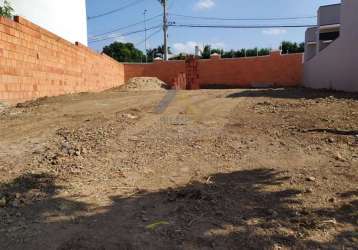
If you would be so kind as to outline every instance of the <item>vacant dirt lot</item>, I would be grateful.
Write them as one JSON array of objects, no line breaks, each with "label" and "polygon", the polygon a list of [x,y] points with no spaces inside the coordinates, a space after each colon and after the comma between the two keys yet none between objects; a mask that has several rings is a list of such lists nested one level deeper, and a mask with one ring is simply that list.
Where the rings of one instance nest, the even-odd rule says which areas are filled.
[{"label": "vacant dirt lot", "polygon": [[44,99],[4,110],[0,116],[0,249],[357,249],[358,241],[358,95],[293,89],[270,90],[211,90],[168,92],[129,92],[109,91],[97,94],[83,94]]}]

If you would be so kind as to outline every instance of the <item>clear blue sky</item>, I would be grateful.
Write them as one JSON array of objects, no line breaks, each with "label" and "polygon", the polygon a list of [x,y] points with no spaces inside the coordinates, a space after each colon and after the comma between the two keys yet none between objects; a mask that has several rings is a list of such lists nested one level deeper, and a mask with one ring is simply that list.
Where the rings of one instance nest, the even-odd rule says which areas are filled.
[{"label": "clear blue sky", "polygon": [[[169,0],[169,13],[197,16],[240,18],[255,18],[288,17],[316,16],[318,6],[339,3],[339,0],[221,0]],[[169,46],[176,52],[191,52],[196,44],[211,44],[215,47],[221,47],[227,49],[234,49],[260,47],[277,48],[282,40],[300,42],[304,41],[304,28],[284,28],[245,30],[233,29],[225,29],[183,28],[171,27],[169,31]],[[144,20],[143,11],[147,10],[147,18],[160,14],[162,9],[157,0],[145,0],[122,11],[100,18],[88,20],[88,33],[89,37],[109,31]],[[262,24],[266,25],[293,24],[316,24],[316,19],[261,21],[218,21],[191,19],[172,16],[169,20],[177,23],[251,25]],[[106,12],[132,3],[138,0],[87,0],[87,15],[92,16]],[[101,42],[88,44],[96,50],[101,51],[102,47],[116,40],[135,43],[139,49],[144,49],[144,33],[114,38]],[[148,42],[150,48],[162,44],[162,32],[158,32]],[[144,29],[144,24],[119,31],[118,34]],[[160,17],[148,22],[148,27],[159,25],[161,21]],[[147,32],[149,36],[158,30],[152,30]]]}]

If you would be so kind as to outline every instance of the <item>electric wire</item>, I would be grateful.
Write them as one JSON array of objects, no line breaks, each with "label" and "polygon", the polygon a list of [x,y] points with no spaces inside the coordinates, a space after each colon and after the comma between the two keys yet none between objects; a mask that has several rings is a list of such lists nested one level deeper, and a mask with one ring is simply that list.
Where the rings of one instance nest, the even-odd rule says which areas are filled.
[{"label": "electric wire", "polygon": [[142,21],[130,24],[126,26],[122,26],[115,28],[110,31],[105,32],[103,33],[97,34],[92,36],[91,39],[93,39],[104,36],[105,35],[111,34],[119,31],[122,30],[137,26],[146,22],[149,22],[156,19],[157,18],[162,16],[162,14],[158,14],[160,15],[157,15]]},{"label": "electric wire", "polygon": [[186,15],[171,13],[168,14],[171,16],[182,17],[194,19],[211,20],[231,21],[265,21],[284,20],[291,20],[310,19],[317,18],[317,16],[310,16],[290,17],[280,17],[260,18],[232,18],[212,17],[203,17]]},{"label": "electric wire", "polygon": [[113,14],[117,12],[121,11],[138,4],[144,1],[145,0],[135,0],[134,2],[127,4],[119,8],[111,10],[111,11],[106,12],[92,16],[87,17],[88,20],[91,20],[99,18]]},{"label": "electric wire", "polygon": [[125,33],[116,35],[112,35],[107,37],[98,39],[90,40],[89,43],[94,43],[111,39],[119,38],[120,37],[127,36],[143,32],[159,28],[162,26],[160,25],[156,25],[158,26],[149,27],[151,28],[137,30],[130,32]]},{"label": "electric wire", "polygon": [[315,27],[316,25],[305,24],[293,25],[217,25],[197,24],[183,24],[171,23],[167,26],[174,27],[194,28],[214,28],[233,29],[256,29],[275,28],[302,28],[307,27],[307,28],[311,27]]},{"label": "electric wire", "polygon": [[153,37],[157,34],[161,32],[162,31],[160,27],[159,29],[148,36],[147,39],[146,39],[143,40],[134,44],[136,46],[138,46],[144,43],[145,43],[146,40],[147,40],[147,41]]}]

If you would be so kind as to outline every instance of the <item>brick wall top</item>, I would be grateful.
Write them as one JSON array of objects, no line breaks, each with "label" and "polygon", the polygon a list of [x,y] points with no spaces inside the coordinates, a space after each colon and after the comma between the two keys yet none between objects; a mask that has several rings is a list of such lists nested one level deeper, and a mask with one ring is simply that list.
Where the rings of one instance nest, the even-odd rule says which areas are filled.
[{"label": "brick wall top", "polygon": [[[219,56],[214,56],[209,59],[198,59],[198,80],[201,85],[205,86],[213,84],[229,85],[233,87],[249,87],[257,83],[270,83],[275,86],[296,86],[301,84],[302,78],[303,66],[302,61],[303,55],[302,53],[282,55],[280,51],[272,51],[270,55],[253,57],[229,58],[222,58]],[[127,80],[132,77],[148,76],[157,77],[165,82],[175,85],[179,76],[185,71],[185,61],[181,60],[165,61],[159,60],[152,63],[146,64],[125,64],[125,79]]]},{"label": "brick wall top", "polygon": [[[233,61],[254,60],[258,60],[262,59],[264,60],[271,57],[286,57],[299,58],[303,58],[303,53],[282,54],[281,53],[280,51],[273,51],[268,55],[260,56],[240,57],[226,58],[222,58],[220,55],[212,57],[208,59],[199,59],[199,62],[206,62],[215,60],[228,61]],[[166,64],[164,65],[171,64],[184,64],[186,60],[170,60],[166,61],[162,60],[157,60],[150,63],[122,63],[125,65],[141,66],[157,64]]]},{"label": "brick wall top", "polygon": [[99,54],[87,47],[79,43],[74,44],[44,29],[21,17],[17,16],[13,20],[0,17],[0,101],[15,102],[33,99],[45,96],[53,96],[79,92],[100,91],[124,84],[124,66],[106,55]]}]

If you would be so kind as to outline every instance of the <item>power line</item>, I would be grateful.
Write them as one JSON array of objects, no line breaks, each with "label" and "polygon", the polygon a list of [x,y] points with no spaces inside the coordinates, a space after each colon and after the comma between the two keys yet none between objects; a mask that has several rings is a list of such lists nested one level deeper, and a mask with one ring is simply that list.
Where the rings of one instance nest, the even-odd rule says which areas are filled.
[{"label": "power line", "polygon": [[[113,33],[109,33],[105,35],[93,37],[89,39],[90,41],[105,40],[110,39],[115,37],[119,37],[124,33],[118,32],[111,32]],[[151,27],[160,27],[161,25],[161,23],[156,23]],[[144,31],[149,29],[144,28],[142,28],[144,29],[140,29],[144,32],[146,32]],[[129,33],[133,32],[131,31],[127,32]],[[136,31],[138,30],[133,30]],[[138,29],[139,31],[139,28]]]},{"label": "power line", "polygon": [[155,26],[145,29],[138,30],[126,33],[116,35],[116,36],[113,35],[106,37],[98,39],[90,40],[89,43],[94,43],[107,40],[121,37],[139,33],[155,29],[161,27],[161,25],[156,25],[158,26]]},{"label": "power line", "polygon": [[121,7],[107,12],[92,16],[90,16],[86,19],[91,20],[96,19],[102,17],[113,14],[117,12],[121,11],[128,8],[140,3],[144,1],[145,0],[136,0],[133,2],[128,4]]},{"label": "power line", "polygon": [[178,27],[197,28],[218,28],[237,29],[255,29],[274,28],[298,28],[311,27],[315,27],[315,25],[310,25],[306,24],[300,25],[216,25],[196,24],[180,24],[172,23],[168,25],[172,27]]},{"label": "power line", "polygon": [[[157,34],[161,32],[162,31],[160,27],[159,29],[148,36],[147,39],[148,40],[153,37]],[[134,44],[136,46],[138,46],[144,43],[146,41],[144,40],[141,41]]]},{"label": "power line", "polygon": [[232,21],[265,21],[284,20],[293,20],[306,19],[310,19],[317,18],[317,16],[311,16],[291,17],[280,17],[260,18],[232,18],[212,17],[206,17],[192,16],[179,14],[171,13],[168,15],[172,16],[190,18],[194,19],[213,20]]},{"label": "power line", "polygon": [[[217,25],[195,24],[181,24],[171,23],[167,25],[171,27],[193,28],[214,28],[235,29],[254,29],[275,28],[296,28],[313,27],[316,25],[301,24],[303,25]],[[115,35],[116,34],[111,34],[107,37],[90,40],[89,43],[94,43],[120,37],[127,36],[155,29],[163,26],[161,25],[157,25],[146,29],[142,29],[126,33]]]},{"label": "power line", "polygon": [[128,26],[124,26],[118,27],[110,31],[105,32],[100,34],[97,34],[91,37],[93,39],[100,37],[104,35],[112,34],[112,33],[129,28],[137,26],[144,23],[145,22],[150,22],[150,21],[162,16],[162,14],[161,14],[154,16],[150,18],[147,18],[146,21],[142,21],[127,25]]}]

